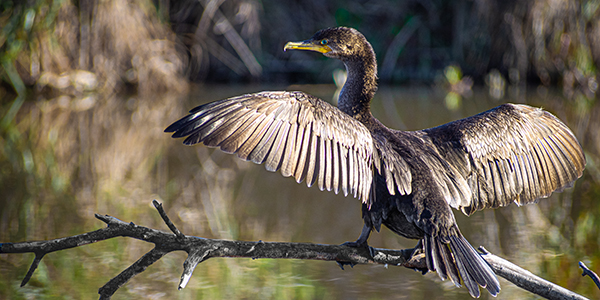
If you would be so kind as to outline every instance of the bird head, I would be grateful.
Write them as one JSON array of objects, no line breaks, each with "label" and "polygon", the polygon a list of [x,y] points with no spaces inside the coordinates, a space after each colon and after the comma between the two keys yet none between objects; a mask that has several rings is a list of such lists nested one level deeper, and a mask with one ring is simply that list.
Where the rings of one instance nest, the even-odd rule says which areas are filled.
[{"label": "bird head", "polygon": [[358,31],[356,29],[344,27],[337,27],[335,28],[329,28],[321,30],[314,34],[310,39],[299,42],[288,42],[284,47],[284,51],[289,49],[302,50],[308,50],[321,53],[327,57],[336,58],[345,61],[357,56],[362,56],[368,49],[372,54],[372,48],[364,36]]}]

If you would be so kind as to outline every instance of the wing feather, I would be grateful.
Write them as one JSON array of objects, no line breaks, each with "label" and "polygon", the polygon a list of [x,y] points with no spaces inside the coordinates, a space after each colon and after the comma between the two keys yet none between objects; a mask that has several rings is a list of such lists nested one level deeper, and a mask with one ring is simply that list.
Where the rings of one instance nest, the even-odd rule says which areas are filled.
[{"label": "wing feather", "polygon": [[331,191],[332,189],[332,185],[331,183],[333,175],[332,162],[333,159],[332,150],[331,140],[328,138],[324,138],[325,150],[325,160],[326,164],[325,171],[325,187],[327,191]]},{"label": "wing feather", "polygon": [[333,163],[333,167],[332,174],[333,172],[332,186],[333,190],[337,195],[339,192],[340,182],[340,169],[339,171],[340,163],[339,150],[338,143],[334,141],[332,141]]},{"label": "wing feather", "polygon": [[250,154],[249,159],[255,163],[260,164],[264,163],[267,156],[268,155],[275,140],[275,136],[281,126],[281,120],[273,120],[272,124],[268,127],[265,133],[260,140],[254,149]]},{"label": "wing feather", "polygon": [[285,140],[288,134],[290,126],[290,123],[285,122],[281,122],[281,126],[279,128],[276,138],[274,139],[274,143],[269,153],[266,161],[265,166],[268,171],[274,172],[280,168],[280,161],[282,160],[285,147]]},{"label": "wing feather", "polygon": [[238,157],[239,157],[245,160],[251,160],[250,156],[262,138],[266,133],[270,127],[274,120],[259,114],[260,122],[252,134],[248,136],[248,138],[243,144],[238,152]]},{"label": "wing feather", "polygon": [[349,160],[348,153],[348,148],[347,148],[341,144],[338,144],[340,149],[340,156],[341,182],[341,186],[344,196],[348,196],[348,158]]},{"label": "wing feather", "polygon": [[301,148],[297,166],[294,175],[298,183],[302,182],[306,176],[309,164],[306,163],[307,154],[310,143],[311,135],[310,124],[304,125],[301,124],[302,128],[298,131],[303,135],[296,137],[297,144],[297,148]]},{"label": "wing feather", "polygon": [[349,154],[349,184],[351,188],[351,189],[350,193],[354,196],[352,197],[357,197],[358,185],[358,175],[357,177],[358,172],[358,168],[355,162],[356,160],[356,152],[350,149]]},{"label": "wing feather", "polygon": [[326,161],[326,153],[325,140],[327,139],[321,136],[317,139],[319,139],[319,147],[318,154],[319,158],[318,163],[319,161],[318,176],[318,187],[322,192],[325,188],[325,183]]},{"label": "wing feather", "polygon": [[311,144],[309,154],[310,152],[310,159],[308,162],[308,168],[306,180],[309,187],[313,185],[318,177],[318,173],[315,173],[315,168],[320,166],[319,160],[320,156],[318,151],[319,147],[319,143],[318,138],[314,133],[311,133]]},{"label": "wing feather", "polygon": [[[467,182],[472,194],[467,194],[463,187],[457,186],[459,197],[464,197],[459,201],[453,199],[451,203],[460,203],[459,208],[467,214],[486,208],[505,206],[513,202],[521,205],[534,202],[570,185],[581,176],[585,165],[585,156],[576,138],[566,125],[548,112],[525,105],[505,104],[474,116],[422,131],[425,138],[434,146],[437,151],[452,167],[446,170],[446,176],[460,176]],[[448,189],[451,198],[456,198],[452,189]],[[460,185],[461,180],[455,180]]]},{"label": "wing feather", "polygon": [[[292,175],[296,167],[298,160],[296,145],[296,138],[298,135],[298,123],[292,123],[288,132],[288,135],[286,139],[285,152],[283,155],[283,159],[281,173],[284,177],[288,177]],[[300,141],[303,140],[301,136],[297,139]]]},{"label": "wing feather", "polygon": [[[240,158],[260,164],[264,163],[267,170],[272,171],[280,170],[283,176],[294,176],[297,182],[305,180],[309,187],[316,182],[321,190],[333,191],[337,193],[341,190],[345,195],[350,194],[366,202],[368,201],[373,180],[373,158],[375,149],[370,132],[363,124],[321,100],[301,92],[262,92],[225,99],[199,106],[191,110],[189,114],[171,125],[164,131],[173,133],[173,137],[186,137],[183,143],[190,145],[202,142],[209,147],[218,147],[229,153],[236,153]],[[403,181],[397,179],[397,186]],[[390,181],[396,180],[391,176]]]},{"label": "wing feather", "polygon": [[398,193],[401,195],[407,195],[411,193],[412,175],[409,166],[399,152],[394,149],[389,141],[380,138],[375,140],[374,144],[376,149],[374,152],[378,157],[374,160],[374,165],[385,178],[385,182],[390,195],[394,195]]},{"label": "wing feather", "polygon": [[238,128],[243,125],[244,122],[247,118],[242,110],[236,109],[230,113],[230,117],[222,122],[220,125],[218,122],[208,122],[210,126],[207,125],[203,126],[197,134],[207,136],[207,138],[203,141],[207,145],[215,146],[222,142],[226,138],[232,134]]},{"label": "wing feather", "polygon": [[[224,152],[228,153],[234,153],[238,151],[242,145],[254,132],[260,123],[258,119],[262,116],[257,114],[255,115],[249,115],[245,122],[240,126],[230,135],[223,140],[219,145]],[[242,153],[238,152],[238,156]]]}]

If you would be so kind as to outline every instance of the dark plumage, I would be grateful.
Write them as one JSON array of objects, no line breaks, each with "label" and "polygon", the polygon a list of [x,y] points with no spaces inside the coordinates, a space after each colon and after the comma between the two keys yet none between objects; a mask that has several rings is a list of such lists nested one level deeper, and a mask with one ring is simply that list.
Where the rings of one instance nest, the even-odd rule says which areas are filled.
[{"label": "dark plumage", "polygon": [[450,278],[458,287],[461,279],[473,297],[479,297],[479,286],[486,288],[494,296],[501,290],[497,278],[489,266],[461,234],[451,209],[459,209],[468,215],[478,210],[505,206],[513,202],[521,205],[534,202],[572,184],[583,172],[585,159],[579,143],[567,126],[548,112],[525,105],[505,104],[477,115],[433,128],[411,132],[389,129],[372,116],[369,105],[377,88],[377,65],[373,49],[361,33],[351,28],[338,27],[321,30],[310,39],[299,43],[289,43],[283,48],[317,51],[328,57],[340,59],[347,68],[348,78],[340,94],[338,108],[303,92],[264,92],[225,99],[197,107],[188,115],[167,128],[165,132],[174,132],[173,137],[186,137],[184,144],[190,145],[202,142],[207,146],[218,147],[243,159],[265,164],[269,171],[281,170],[282,175],[295,177],[298,182],[306,180],[309,187],[316,182],[320,189],[351,194],[363,201],[363,217],[365,226],[358,240],[350,245],[365,246],[372,229],[380,230],[381,223],[401,236],[422,240],[428,268],[437,272],[442,279]]}]

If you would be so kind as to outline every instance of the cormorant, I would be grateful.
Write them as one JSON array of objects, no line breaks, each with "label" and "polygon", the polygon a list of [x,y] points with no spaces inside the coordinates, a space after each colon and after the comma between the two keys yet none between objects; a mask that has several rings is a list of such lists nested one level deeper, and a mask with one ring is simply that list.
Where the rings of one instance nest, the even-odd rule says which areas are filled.
[{"label": "cormorant", "polygon": [[460,286],[460,277],[472,297],[480,297],[479,285],[495,296],[500,290],[499,282],[491,268],[461,234],[451,208],[459,209],[467,215],[481,209],[502,207],[514,202],[518,205],[532,203],[570,185],[583,174],[585,159],[580,145],[568,127],[551,114],[541,109],[519,104],[504,104],[480,114],[433,128],[416,131],[401,131],[388,128],[371,115],[370,102],[377,90],[377,67],[375,54],[370,44],[360,32],[351,28],[339,27],[320,30],[310,39],[300,42],[288,42],[283,48],[315,51],[345,63],[348,75],[340,95],[337,108],[320,99],[302,92],[273,91],[242,95],[202,105],[191,110],[190,114],[169,126],[164,132],[174,132],[173,138],[186,137],[183,144],[192,145],[200,142],[259,164],[265,163],[268,171],[280,170],[283,176],[294,176],[298,182],[306,180],[308,187],[317,182],[320,189],[351,194],[362,200],[364,227],[358,241],[347,244],[364,247],[373,228],[379,231],[382,224],[401,236],[421,240],[428,269],[437,272],[442,280],[449,277],[456,286]]}]

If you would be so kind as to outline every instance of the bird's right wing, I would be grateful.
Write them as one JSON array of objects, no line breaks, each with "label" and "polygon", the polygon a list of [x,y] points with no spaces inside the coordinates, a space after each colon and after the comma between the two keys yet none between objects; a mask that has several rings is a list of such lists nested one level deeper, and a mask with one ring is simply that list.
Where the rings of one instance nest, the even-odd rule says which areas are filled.
[{"label": "bird's right wing", "polygon": [[378,160],[371,134],[363,124],[322,100],[301,92],[262,92],[225,99],[199,106],[190,111],[189,115],[170,125],[164,132],[174,132],[173,138],[186,137],[183,144],[192,145],[201,142],[210,147],[218,147],[226,153],[236,153],[239,158],[260,164],[265,163],[266,169],[273,172],[279,169],[284,177],[294,176],[298,183],[306,179],[308,187],[317,182],[321,190],[349,193],[365,202],[369,202],[373,177],[373,160]]}]

